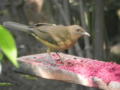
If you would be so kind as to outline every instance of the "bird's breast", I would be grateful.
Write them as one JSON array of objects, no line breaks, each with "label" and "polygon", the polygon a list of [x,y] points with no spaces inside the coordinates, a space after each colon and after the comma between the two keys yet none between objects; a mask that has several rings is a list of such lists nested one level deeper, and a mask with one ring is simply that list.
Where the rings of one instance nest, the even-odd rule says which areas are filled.
[{"label": "bird's breast", "polygon": [[61,50],[65,50],[71,48],[75,43],[76,42],[71,40],[67,40],[63,42],[59,42],[58,45],[59,49]]}]

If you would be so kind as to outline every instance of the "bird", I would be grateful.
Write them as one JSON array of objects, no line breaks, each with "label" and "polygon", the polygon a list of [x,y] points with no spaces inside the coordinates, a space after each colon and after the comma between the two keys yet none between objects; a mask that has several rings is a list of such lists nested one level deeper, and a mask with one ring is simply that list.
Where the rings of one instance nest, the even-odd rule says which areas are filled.
[{"label": "bird", "polygon": [[[45,23],[39,23],[29,26],[22,24],[10,21],[7,21],[2,24],[5,26],[5,27],[13,29],[13,28],[21,31],[28,32],[26,33],[30,34],[35,37],[35,38],[46,46],[48,47],[47,52],[50,54],[51,51],[55,51],[55,50],[59,51],[63,51],[68,49],[74,46],[74,45],[78,40],[80,38],[83,36],[90,36],[90,34],[84,30],[81,26],[77,25],[70,25],[66,26],[62,25],[58,25]],[[62,61],[63,63],[63,60]]]}]

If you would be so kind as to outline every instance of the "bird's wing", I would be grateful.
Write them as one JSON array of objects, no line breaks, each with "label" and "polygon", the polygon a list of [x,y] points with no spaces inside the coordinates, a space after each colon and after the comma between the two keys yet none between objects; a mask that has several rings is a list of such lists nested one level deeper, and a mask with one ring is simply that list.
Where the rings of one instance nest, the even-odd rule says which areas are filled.
[{"label": "bird's wing", "polygon": [[[41,27],[37,28],[39,27],[34,27],[33,30],[30,31],[33,36],[42,43],[47,46],[51,48],[58,49],[60,48],[57,46],[57,43],[53,38],[49,32],[49,29],[47,28],[42,27],[40,28]],[[47,27],[47,26],[46,25],[46,27]]]},{"label": "bird's wing", "polygon": [[[57,42],[59,42],[59,41],[64,41],[69,38],[69,35],[70,35],[69,33],[68,30],[67,31],[65,26],[62,26],[62,25],[57,25],[57,26],[40,26],[40,27],[35,27],[35,32],[40,32],[44,34],[43,37],[45,36],[45,37],[48,37],[44,39],[52,38],[52,40],[51,41],[53,41],[53,40]],[[57,38],[59,38],[57,39]],[[58,40],[59,39],[59,40]]]},{"label": "bird's wing", "polygon": [[56,44],[56,43],[53,39],[50,34],[41,30],[35,30],[35,28],[33,32],[32,30],[32,35],[33,35],[42,39],[43,40],[48,41],[48,42]]},{"label": "bird's wing", "polygon": [[60,25],[60,26],[55,27],[57,26],[46,26],[34,27],[34,30],[32,31],[35,37],[37,37],[42,43],[46,45],[57,49],[58,48],[59,50],[60,47],[58,46],[65,46],[64,43],[64,42],[68,37],[67,36],[68,34],[69,36],[68,31],[67,31],[63,28],[64,27]]}]

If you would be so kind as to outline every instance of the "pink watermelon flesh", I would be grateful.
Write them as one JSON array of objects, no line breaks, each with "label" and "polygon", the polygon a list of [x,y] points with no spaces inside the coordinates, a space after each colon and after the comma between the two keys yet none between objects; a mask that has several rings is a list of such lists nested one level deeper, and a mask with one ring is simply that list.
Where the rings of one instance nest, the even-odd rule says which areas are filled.
[{"label": "pink watermelon flesh", "polygon": [[[95,77],[101,78],[104,82],[109,83],[112,81],[115,81],[120,82],[120,65],[114,62],[107,62],[96,60],[95,60],[88,58],[81,58],[73,56],[73,57],[70,55],[68,55],[68,59],[63,62],[66,63],[66,64],[59,66],[62,70],[63,69],[79,74],[82,75],[87,78],[90,79],[90,83],[93,84],[95,83],[92,82],[92,78]],[[53,58],[58,59],[57,55],[53,54]]]},{"label": "pink watermelon flesh", "polygon": [[[64,54],[63,53],[64,60],[65,58],[64,65],[59,58],[60,58],[57,54],[53,53],[51,54],[53,59],[56,60],[56,63],[60,69],[63,69],[68,71],[73,72],[77,74],[79,74],[83,76],[88,79],[90,87],[91,86],[96,86],[94,82],[93,84],[92,78],[95,77],[101,78],[102,80],[108,84],[109,83],[112,81],[115,81],[120,82],[120,65],[114,62],[106,62],[92,59],[88,58],[83,58],[70,55]],[[36,55],[36,58],[34,55],[35,59],[34,57],[33,60],[29,59],[29,63],[33,63],[34,60],[34,64],[38,64],[43,62],[42,61],[38,61],[41,59],[48,56],[45,55],[47,54],[39,54],[41,55]]]}]

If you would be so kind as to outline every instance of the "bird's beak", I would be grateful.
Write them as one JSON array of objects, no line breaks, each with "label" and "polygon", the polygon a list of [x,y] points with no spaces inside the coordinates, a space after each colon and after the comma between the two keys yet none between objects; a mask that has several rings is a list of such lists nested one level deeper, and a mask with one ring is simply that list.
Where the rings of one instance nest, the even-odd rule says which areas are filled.
[{"label": "bird's beak", "polygon": [[83,32],[84,37],[85,36],[89,36],[90,38],[90,34],[87,32]]}]

